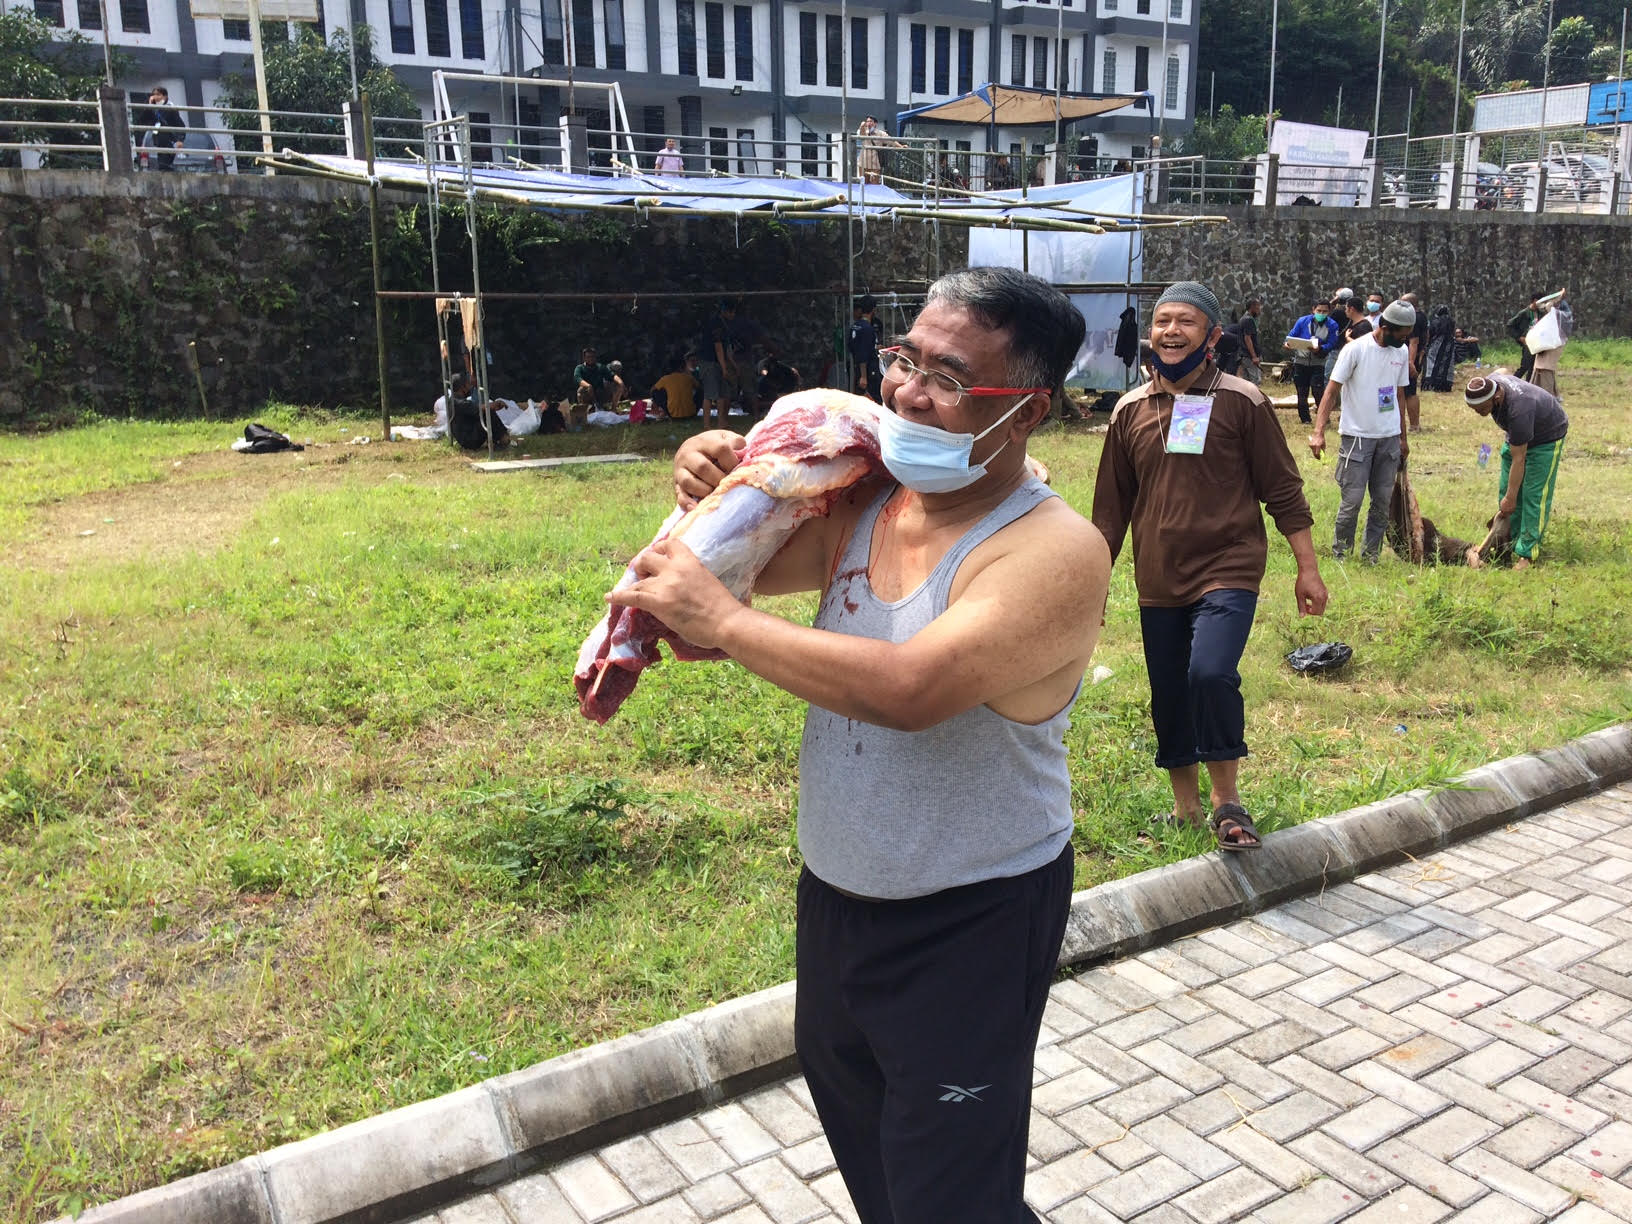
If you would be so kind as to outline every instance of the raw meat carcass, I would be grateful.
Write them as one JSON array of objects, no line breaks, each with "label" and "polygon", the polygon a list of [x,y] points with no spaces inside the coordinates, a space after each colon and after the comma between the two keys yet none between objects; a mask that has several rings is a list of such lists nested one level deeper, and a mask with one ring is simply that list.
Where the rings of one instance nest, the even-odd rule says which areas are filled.
[{"label": "raw meat carcass", "polygon": [[[876,433],[875,406],[870,400],[833,389],[816,389],[785,396],[749,434],[739,463],[694,510],[672,512],[653,539],[681,538],[734,595],[746,602],[758,575],[800,523],[814,516],[825,516],[842,493],[862,479],[883,472]],[[573,679],[583,716],[604,724],[635,688],[640,671],[659,660],[658,640],[667,641],[677,660],[719,659],[723,653],[694,647],[646,611],[614,605],[581,647]],[[633,569],[626,569],[618,588],[637,581]]]}]

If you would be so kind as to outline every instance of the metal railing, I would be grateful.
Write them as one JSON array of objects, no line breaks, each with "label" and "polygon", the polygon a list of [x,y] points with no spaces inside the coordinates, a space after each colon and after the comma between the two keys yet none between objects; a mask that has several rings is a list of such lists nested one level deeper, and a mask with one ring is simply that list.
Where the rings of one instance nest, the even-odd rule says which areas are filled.
[{"label": "metal railing", "polygon": [[[1137,170],[1147,172],[1147,200],[1157,207],[1296,204],[1629,215],[1632,169],[1621,164],[1611,129],[1508,133],[1377,137],[1365,167],[1310,166],[1260,157],[1241,160],[1182,155],[1132,161],[1045,150],[966,150],[943,138],[839,135],[803,130],[779,141],[743,129],[685,133],[584,128],[586,147],[565,158],[558,124],[471,123],[471,161],[476,167],[576,166],[585,173],[610,176],[655,172],[658,155],[672,138],[685,176],[794,177],[841,181],[864,148],[877,157],[876,172],[865,175],[908,195],[942,197],[1102,178]],[[177,105],[185,130],[155,128],[150,106],[122,100],[130,133],[128,155],[135,169],[252,172],[265,144],[256,108]],[[106,119],[97,101],[0,97],[0,165],[61,169],[99,169],[119,162],[106,152]],[[344,155],[361,147],[345,116],[323,112],[267,111],[273,148]],[[374,118],[375,147],[384,158],[423,159],[426,151],[423,118]],[[160,145],[160,133],[183,142],[174,149]]]},{"label": "metal railing", "polygon": [[102,135],[98,102],[52,99],[0,98],[0,165],[20,164],[27,168],[102,168]]}]

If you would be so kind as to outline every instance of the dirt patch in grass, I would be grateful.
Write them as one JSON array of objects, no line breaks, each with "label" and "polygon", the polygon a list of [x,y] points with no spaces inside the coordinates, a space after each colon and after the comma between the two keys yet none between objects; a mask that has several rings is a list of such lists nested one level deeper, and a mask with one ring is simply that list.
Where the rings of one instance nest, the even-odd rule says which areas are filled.
[{"label": "dirt patch in grass", "polygon": [[[9,562],[16,567],[62,572],[78,565],[163,560],[208,554],[233,540],[260,506],[277,495],[300,491],[329,491],[349,482],[376,480],[402,474],[404,456],[400,450],[318,443],[304,451],[248,456],[232,452],[192,455],[176,460],[168,474],[157,481],[87,494],[38,507],[25,534],[10,551]],[[463,458],[441,448],[431,463],[414,463],[414,480],[439,479],[464,468]]]}]

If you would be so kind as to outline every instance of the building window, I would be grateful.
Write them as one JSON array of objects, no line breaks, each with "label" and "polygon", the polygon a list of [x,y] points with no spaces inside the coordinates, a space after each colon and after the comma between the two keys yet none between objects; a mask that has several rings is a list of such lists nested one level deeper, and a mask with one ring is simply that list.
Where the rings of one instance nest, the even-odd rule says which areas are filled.
[{"label": "building window", "polygon": [[389,15],[392,53],[410,55],[415,54],[415,40],[411,0],[389,0]]},{"label": "building window", "polygon": [[126,33],[150,33],[150,23],[146,0],[120,0],[121,26]]},{"label": "building window", "polygon": [[734,37],[735,71],[736,79],[740,81],[752,81],[754,77],[753,64],[753,9],[747,5],[735,5],[734,10]]},{"label": "building window", "polygon": [[709,131],[709,168],[723,174],[730,172],[729,155],[729,128],[710,126]]},{"label": "building window", "polygon": [[973,87],[974,42],[974,31],[961,28],[958,32],[958,93],[963,94],[971,92]]},{"label": "building window", "polygon": [[1113,13],[1117,12],[1118,6],[1118,0],[1104,0],[1104,8],[1107,13]]},{"label": "building window", "polygon": [[[84,30],[98,30],[102,29],[100,6],[96,0],[78,0],[79,29]],[[246,30],[244,38],[248,39],[247,23],[243,23]]]},{"label": "building window", "polygon": [[480,0],[460,0],[459,6],[461,30],[462,54],[466,60],[485,60],[485,44],[483,26],[483,15]]},{"label": "building window", "polygon": [[34,0],[34,11],[36,16],[51,25],[60,28],[65,25],[65,20],[62,0]]},{"label": "building window", "polygon": [[1169,19],[1173,21],[1182,21],[1184,10],[1184,0],[1170,0],[1169,7]]},{"label": "building window", "polygon": [[542,110],[540,103],[521,97],[517,102],[518,106],[517,119],[518,156],[538,165],[542,160],[541,136]]},{"label": "building window", "polygon": [[1180,63],[1177,56],[1169,56],[1166,65],[1166,78],[1164,96],[1164,111],[1170,113],[1177,111],[1179,104],[1180,72]]},{"label": "building window", "polygon": [[1141,45],[1134,48],[1135,54],[1133,89],[1136,92],[1149,92],[1149,69],[1150,47]]},{"label": "building window", "polygon": [[1136,15],[1147,16],[1151,13],[1151,0],[1136,0]]},{"label": "building window", "polygon": [[607,62],[608,69],[627,69],[626,39],[624,25],[623,0],[604,0],[603,12],[605,27]]},{"label": "building window", "polygon": [[572,0],[571,12],[573,25],[573,62],[575,66],[594,67],[598,64],[596,49],[594,0]]},{"label": "building window", "polygon": [[909,91],[914,94],[926,92],[926,59],[927,37],[926,25],[920,24],[912,24],[909,31],[910,51],[910,78]]},{"label": "building window", "polygon": [[[701,137],[701,98],[697,96],[682,96],[677,99],[680,109],[681,137]],[[680,143],[685,147],[684,138]]]},{"label": "building window", "polygon": [[725,79],[724,4],[711,2],[704,5],[705,17],[706,76],[711,79]]},{"label": "building window", "polygon": [[663,147],[666,118],[664,106],[644,106],[642,115],[642,119],[645,135],[644,146],[647,152],[655,152]]},{"label": "building window", "polygon": [[850,88],[856,90],[867,90],[869,70],[868,65],[868,33],[869,19],[859,17],[851,19],[851,39]]},{"label": "building window", "polygon": [[934,92],[938,95],[947,95],[950,91],[950,28],[938,26],[935,30],[934,55]]},{"label": "building window", "polygon": [[1117,92],[1117,54],[1115,48],[1107,47],[1103,50],[1101,81],[1101,92],[1110,94]]},{"label": "building window", "polygon": [[451,49],[447,0],[424,0],[424,8],[427,33],[427,55],[439,57],[451,57]]},{"label": "building window", "polygon": [[816,85],[818,80],[817,14],[802,11],[799,15],[800,23],[800,82],[805,85]]},{"label": "building window", "polygon": [[800,153],[801,157],[800,168],[804,176],[814,178],[821,173],[820,158],[820,148],[817,135],[806,128],[801,131]]},{"label": "building window", "polygon": [[843,86],[843,33],[841,17],[828,14],[825,18],[826,83],[828,87],[839,88]]},{"label": "building window", "polygon": [[541,20],[542,38],[540,48],[543,64],[555,66],[564,65],[565,58],[564,28],[562,14],[559,4],[549,0],[545,0],[541,5]]},{"label": "building window", "polygon": [[492,162],[493,158],[492,141],[491,112],[474,112],[469,113],[470,125],[471,155],[472,162]]},{"label": "building window", "polygon": [[[224,40],[247,42],[252,41],[252,35],[247,20],[237,20],[227,19],[222,22]],[[84,23],[82,18],[81,25],[83,29]]]},{"label": "building window", "polygon": [[[697,44],[695,22],[695,0],[676,0],[678,73],[687,76],[697,76]],[[682,117],[686,113],[682,106]]]},{"label": "building window", "polygon": [[1033,42],[1032,86],[1036,88],[1046,88],[1048,84],[1049,40],[1044,37],[1034,37]]},{"label": "building window", "polygon": [[1011,54],[1010,85],[1022,87],[1026,84],[1027,39],[1022,35],[1016,34],[1011,36]]}]

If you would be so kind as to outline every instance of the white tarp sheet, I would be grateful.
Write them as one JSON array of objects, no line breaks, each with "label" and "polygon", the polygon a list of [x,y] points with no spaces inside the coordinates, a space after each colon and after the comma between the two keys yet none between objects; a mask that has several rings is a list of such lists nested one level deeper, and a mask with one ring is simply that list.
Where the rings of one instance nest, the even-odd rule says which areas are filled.
[{"label": "white tarp sheet", "polygon": [[[1023,268],[1055,285],[1107,284],[1124,285],[1142,278],[1142,242],[1135,233],[1083,234],[1034,230],[1026,241],[1018,232],[976,227],[969,231],[970,266],[1002,266]],[[1087,337],[1066,381],[1073,386],[1104,390],[1124,390],[1133,375],[1113,354],[1122,311],[1134,301],[1127,292],[1070,295],[1087,325]],[[1126,175],[1029,191],[1026,199],[1060,200],[1097,213],[1136,214],[1142,211],[1144,175]]]},{"label": "white tarp sheet", "polygon": [[1280,157],[1277,204],[1286,205],[1302,199],[1329,206],[1351,206],[1355,204],[1369,136],[1365,130],[1335,128],[1276,120],[1268,151]]},{"label": "white tarp sheet", "polygon": [[1099,390],[1124,390],[1140,378],[1137,366],[1128,368],[1114,352],[1123,309],[1135,303],[1131,295],[1123,293],[1070,294],[1070,300],[1088,324],[1084,342],[1065,379],[1069,386]]}]

